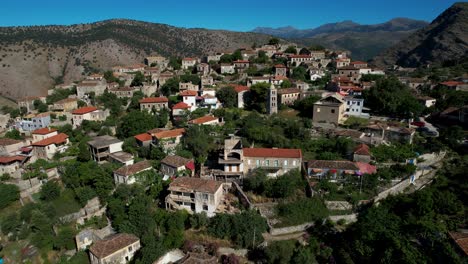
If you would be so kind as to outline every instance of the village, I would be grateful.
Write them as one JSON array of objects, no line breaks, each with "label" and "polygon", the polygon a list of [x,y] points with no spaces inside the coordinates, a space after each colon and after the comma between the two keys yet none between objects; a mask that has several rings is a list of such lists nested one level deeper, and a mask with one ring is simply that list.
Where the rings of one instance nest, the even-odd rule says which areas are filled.
[{"label": "village", "polygon": [[[292,239],[303,241],[306,230],[325,218],[339,230],[356,221],[361,208],[378,202],[389,195],[413,192],[423,187],[434,178],[447,152],[436,143],[439,137],[447,137],[446,126],[466,127],[467,106],[455,107],[446,102],[446,97],[436,97],[438,91],[468,91],[467,74],[447,80],[435,80],[413,68],[393,67],[385,70],[373,67],[366,62],[353,60],[350,53],[316,46],[305,48],[273,38],[267,43],[230,51],[223,51],[198,58],[171,58],[158,55],[149,57],[139,64],[117,65],[106,71],[93,71],[76,82],[56,84],[44,96],[23,98],[17,101],[17,108],[3,107],[0,122],[0,172],[4,193],[18,191],[16,211],[11,214],[11,226],[4,252],[17,245],[13,241],[35,241],[3,255],[15,261],[37,258],[43,254],[39,245],[54,251],[53,259],[83,258],[93,264],[110,263],[126,263],[138,257],[144,263],[218,263],[218,259],[239,259],[246,262],[250,250],[258,246],[266,246],[273,241]],[[39,214],[33,210],[38,206],[51,209]],[[235,231],[224,230],[223,225],[236,227]],[[457,142],[467,145],[462,136]]]}]

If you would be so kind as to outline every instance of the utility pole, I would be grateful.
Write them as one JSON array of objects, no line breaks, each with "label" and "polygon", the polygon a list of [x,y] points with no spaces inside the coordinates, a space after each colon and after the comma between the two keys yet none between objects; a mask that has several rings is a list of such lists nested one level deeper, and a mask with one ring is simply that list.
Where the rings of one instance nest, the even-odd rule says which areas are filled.
[{"label": "utility pole", "polygon": [[256,230],[256,227],[254,227],[253,240],[252,248],[253,247],[255,246]]}]

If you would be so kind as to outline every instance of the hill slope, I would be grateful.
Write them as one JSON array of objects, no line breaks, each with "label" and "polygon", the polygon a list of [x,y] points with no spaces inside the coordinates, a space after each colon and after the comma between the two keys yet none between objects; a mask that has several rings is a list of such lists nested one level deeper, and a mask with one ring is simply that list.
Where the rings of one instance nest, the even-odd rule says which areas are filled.
[{"label": "hill slope", "polygon": [[418,66],[431,63],[442,63],[448,61],[458,61],[468,58],[468,3],[457,3],[453,5],[436,18],[430,25],[418,31],[399,43],[377,56],[373,62],[377,65],[392,65],[396,64],[404,66]]},{"label": "hill slope", "polygon": [[62,80],[66,82],[79,79],[85,74],[94,69],[108,69],[115,65],[142,62],[145,56],[159,54],[166,56],[200,56],[216,51],[250,46],[254,43],[266,43],[270,36],[253,33],[234,32],[219,30],[193,29],[178,28],[166,25],[129,20],[108,20],[96,23],[65,26],[4,27],[0,29],[0,95],[17,98],[28,95],[37,95],[46,94],[47,89],[57,82]]}]

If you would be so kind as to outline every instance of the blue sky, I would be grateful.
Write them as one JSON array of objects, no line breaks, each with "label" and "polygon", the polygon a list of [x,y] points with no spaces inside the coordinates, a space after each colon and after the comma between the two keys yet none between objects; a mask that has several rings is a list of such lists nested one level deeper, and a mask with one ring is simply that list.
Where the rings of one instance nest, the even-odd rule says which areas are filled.
[{"label": "blue sky", "polygon": [[290,25],[301,29],[316,27],[322,24],[350,20],[364,24],[372,24],[384,22],[395,17],[406,17],[429,21],[433,19],[456,1],[448,0],[361,0],[357,1],[347,0],[281,0],[238,0],[234,1],[212,0],[130,0],[124,1],[118,0],[1,0],[0,6],[0,26],[13,26],[87,23],[114,18],[126,18],[192,28],[196,27],[242,31],[248,31],[258,26],[277,27]]}]

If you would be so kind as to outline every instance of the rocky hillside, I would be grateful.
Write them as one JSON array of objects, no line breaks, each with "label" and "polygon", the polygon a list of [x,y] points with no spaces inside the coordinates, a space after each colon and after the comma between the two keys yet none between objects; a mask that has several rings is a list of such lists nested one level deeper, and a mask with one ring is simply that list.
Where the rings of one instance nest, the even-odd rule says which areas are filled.
[{"label": "rocky hillside", "polygon": [[65,26],[4,27],[0,29],[0,95],[16,98],[24,96],[46,94],[48,88],[62,81],[68,82],[82,78],[86,74],[96,69],[108,69],[113,66],[142,62],[145,56],[159,54],[166,56],[202,56],[214,51],[225,50],[231,50],[242,47],[248,47],[255,43],[266,43],[270,37],[262,34],[200,29],[188,29],[174,27],[167,25],[127,20],[108,20],[97,23]]},{"label": "rocky hillside", "polygon": [[434,63],[455,62],[468,59],[468,3],[456,3],[441,14],[428,26],[416,32],[407,38],[390,48],[374,59],[373,63],[380,66],[397,64],[403,66],[417,66]]}]

